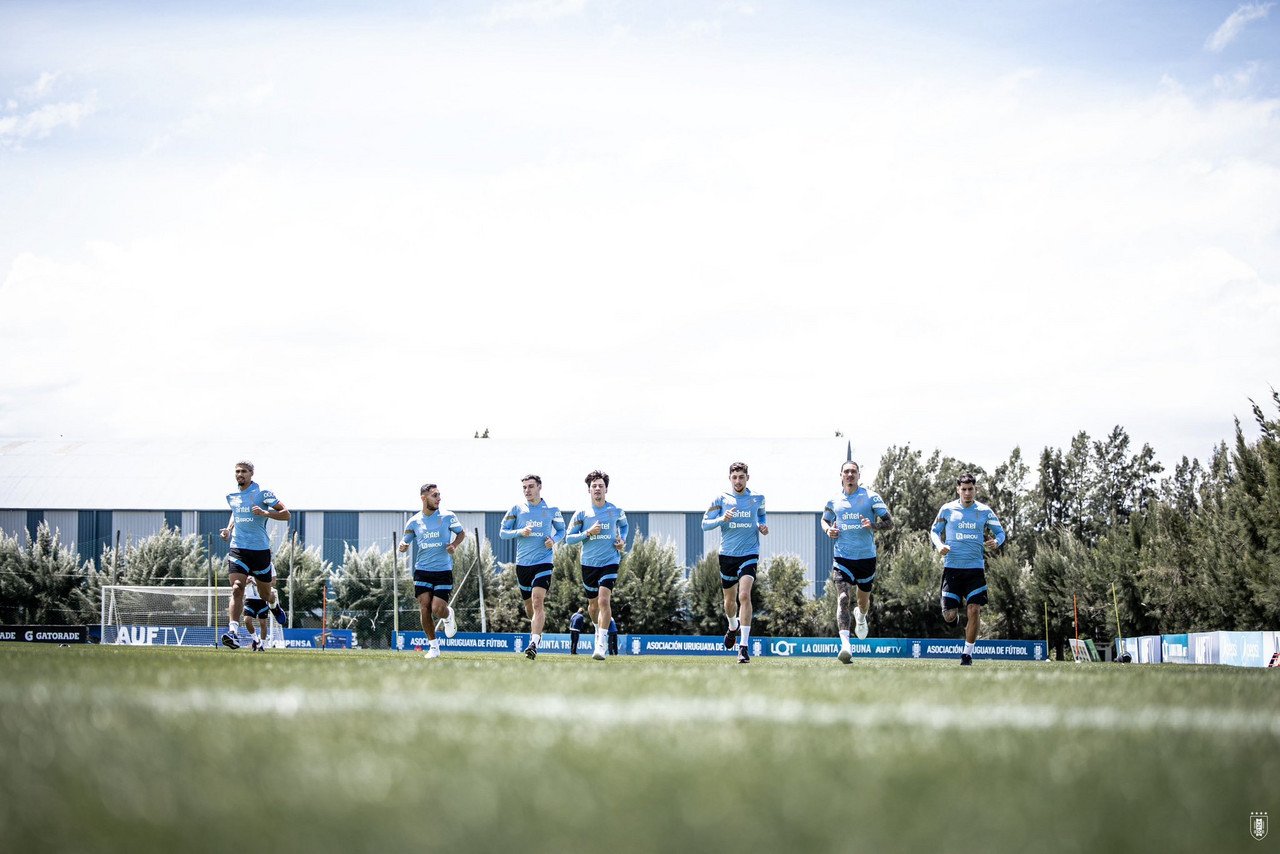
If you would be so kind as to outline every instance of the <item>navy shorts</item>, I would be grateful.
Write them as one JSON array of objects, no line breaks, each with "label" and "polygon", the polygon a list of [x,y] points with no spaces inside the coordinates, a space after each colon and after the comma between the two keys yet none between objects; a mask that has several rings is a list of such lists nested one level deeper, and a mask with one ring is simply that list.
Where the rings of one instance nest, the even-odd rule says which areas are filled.
[{"label": "navy shorts", "polygon": [[553,566],[550,562],[536,565],[526,566],[516,565],[517,578],[522,598],[526,600],[531,599],[533,588],[538,587],[549,591]]},{"label": "navy shorts", "polygon": [[839,579],[849,584],[856,584],[859,589],[865,592],[871,592],[876,574],[876,557],[861,559],[834,558],[833,570]]},{"label": "navy shorts", "polygon": [[419,597],[429,592],[433,597],[448,601],[452,592],[453,582],[453,572],[449,570],[443,571],[427,571],[415,569],[413,573],[415,591],[415,597]]},{"label": "navy shorts", "polygon": [[265,601],[260,598],[251,599],[245,598],[244,603],[243,612],[245,616],[252,617],[256,619],[265,619],[270,611],[270,607]]},{"label": "navy shorts", "polygon": [[615,587],[619,568],[619,564],[613,564],[603,567],[596,567],[582,566],[583,587],[589,600],[598,598],[600,587],[605,587],[611,590]]},{"label": "navy shorts", "polygon": [[969,605],[984,605],[988,603],[987,584],[984,568],[944,568],[941,591],[941,605],[943,610],[955,609]]},{"label": "navy shorts", "polygon": [[274,574],[270,549],[259,550],[232,548],[227,557],[228,575],[237,573],[251,575],[255,578],[267,581],[273,580]]},{"label": "navy shorts", "polygon": [[728,556],[721,554],[719,558],[719,567],[722,584],[722,589],[728,589],[736,585],[741,577],[748,576],[755,578],[758,561],[758,555],[737,556]]}]

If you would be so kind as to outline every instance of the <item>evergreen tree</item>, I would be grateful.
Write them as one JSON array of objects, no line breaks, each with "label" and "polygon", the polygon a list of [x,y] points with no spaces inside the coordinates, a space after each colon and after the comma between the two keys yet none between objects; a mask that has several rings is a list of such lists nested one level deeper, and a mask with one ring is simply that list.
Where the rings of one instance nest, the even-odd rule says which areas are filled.
[{"label": "evergreen tree", "polygon": [[[806,565],[796,555],[780,555],[770,559],[765,570],[768,579],[767,592],[762,598],[768,622],[768,634],[781,637],[811,636],[814,631],[815,614],[816,610],[806,595]],[[759,627],[761,620],[756,615],[753,619],[753,633],[763,633]]]},{"label": "evergreen tree", "polygon": [[632,633],[675,634],[687,630],[690,611],[682,573],[677,563],[675,545],[667,540],[637,536],[631,549],[622,562],[613,600],[614,617],[621,631]]},{"label": "evergreen tree", "polygon": [[721,634],[726,631],[727,625],[724,613],[722,588],[719,570],[719,554],[717,550],[712,550],[703,556],[692,569],[688,582],[689,628],[692,633],[698,635],[712,635]]}]

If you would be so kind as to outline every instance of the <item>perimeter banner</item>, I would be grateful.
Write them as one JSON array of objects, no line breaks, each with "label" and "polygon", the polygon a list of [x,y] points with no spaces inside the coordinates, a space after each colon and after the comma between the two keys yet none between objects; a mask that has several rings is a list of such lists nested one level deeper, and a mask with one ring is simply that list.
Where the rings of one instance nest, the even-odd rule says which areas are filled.
[{"label": "perimeter banner", "polygon": [[42,643],[88,643],[89,634],[87,626],[72,626],[45,625],[41,626],[0,626],[0,641]]}]

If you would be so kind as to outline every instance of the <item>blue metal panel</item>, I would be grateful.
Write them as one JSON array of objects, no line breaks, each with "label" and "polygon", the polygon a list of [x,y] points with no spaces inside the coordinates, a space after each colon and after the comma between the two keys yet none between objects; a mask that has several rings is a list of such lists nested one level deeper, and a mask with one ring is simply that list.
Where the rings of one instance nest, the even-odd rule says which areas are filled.
[{"label": "blue metal panel", "polygon": [[40,524],[44,521],[44,511],[40,510],[27,510],[27,528],[31,539],[34,540]]},{"label": "blue metal panel", "polygon": [[166,525],[175,531],[181,533],[182,527],[182,511],[175,510],[173,511],[164,511],[164,520]]},{"label": "blue metal panel", "polygon": [[291,542],[296,538],[299,543],[305,543],[306,529],[305,520],[307,513],[304,511],[292,511],[288,523],[288,540]]},{"label": "blue metal panel", "polygon": [[359,516],[358,512],[342,511],[325,512],[325,534],[323,552],[324,559],[330,561],[334,567],[339,567],[343,562],[345,546],[349,545],[359,548]]},{"label": "blue metal panel", "polygon": [[821,598],[824,594],[826,584],[829,579],[834,560],[834,541],[822,530],[821,513],[815,517],[815,555],[814,568],[815,598]]},{"label": "blue metal panel", "polygon": [[103,546],[114,548],[115,546],[113,539],[113,515],[112,511],[97,510],[99,511],[94,511],[98,538],[102,545],[98,549],[97,554],[100,558]]},{"label": "blue metal panel", "polygon": [[[489,541],[495,557],[495,563],[513,563],[515,559],[514,540],[501,540],[499,534],[502,520],[507,513],[503,512],[485,512],[484,534]],[[495,572],[500,568],[495,566]]]},{"label": "blue metal panel", "polygon": [[647,540],[649,533],[649,512],[636,512],[627,514],[627,519],[629,524],[627,548],[631,548],[637,535],[643,535]]},{"label": "blue metal panel", "polygon": [[225,560],[229,550],[229,544],[219,536],[219,532],[228,523],[229,515],[228,511],[198,511],[197,516],[197,532],[204,540],[214,557],[219,561]]},{"label": "blue metal panel", "polygon": [[699,562],[703,556],[703,534],[701,523],[704,513],[687,513],[685,515],[685,556],[686,566],[691,568]]},{"label": "blue metal panel", "polygon": [[77,550],[81,561],[95,561],[101,550],[101,546],[99,542],[96,523],[96,515],[94,511],[78,511],[77,518]]}]

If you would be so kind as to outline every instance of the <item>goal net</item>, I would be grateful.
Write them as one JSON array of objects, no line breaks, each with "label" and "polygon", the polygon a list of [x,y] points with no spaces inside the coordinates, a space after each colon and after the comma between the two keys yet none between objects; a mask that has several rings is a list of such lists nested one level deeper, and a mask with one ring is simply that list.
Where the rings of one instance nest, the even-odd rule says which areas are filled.
[{"label": "goal net", "polygon": [[[216,645],[228,622],[227,612],[231,594],[230,587],[192,586],[152,586],[106,585],[102,588],[101,613],[101,642],[106,644],[177,645]],[[269,646],[285,647],[284,633],[278,622],[269,614],[261,620],[267,628],[265,635]],[[240,635],[241,644],[248,645],[251,635],[242,617]]]}]

